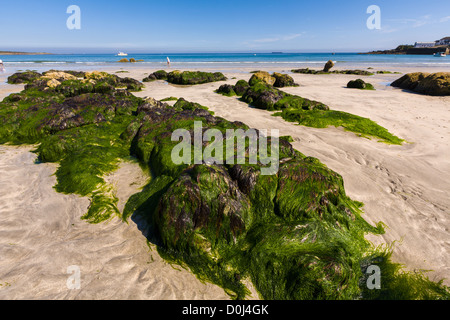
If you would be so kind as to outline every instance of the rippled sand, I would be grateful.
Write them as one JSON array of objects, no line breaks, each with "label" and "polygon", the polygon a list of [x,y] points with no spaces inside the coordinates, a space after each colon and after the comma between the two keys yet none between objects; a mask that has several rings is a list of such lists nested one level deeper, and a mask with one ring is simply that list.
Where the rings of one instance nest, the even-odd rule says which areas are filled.
[{"label": "rippled sand", "polygon": [[[177,266],[173,267],[162,260],[153,246],[150,250],[145,238],[133,221],[126,224],[116,217],[105,223],[91,224],[79,219],[86,211],[89,204],[88,199],[72,195],[57,194],[52,187],[57,182],[54,175],[56,164],[35,164],[35,154],[29,152],[29,147],[0,146],[0,299],[229,299],[222,289],[211,284],[204,284],[188,271]],[[125,164],[115,173],[107,178],[116,186],[120,200],[119,207],[123,207],[125,198],[137,191],[140,185],[145,182],[137,164]],[[68,289],[67,282],[72,273],[68,273],[68,267],[73,265],[78,266],[81,273],[81,285],[79,290]]]}]

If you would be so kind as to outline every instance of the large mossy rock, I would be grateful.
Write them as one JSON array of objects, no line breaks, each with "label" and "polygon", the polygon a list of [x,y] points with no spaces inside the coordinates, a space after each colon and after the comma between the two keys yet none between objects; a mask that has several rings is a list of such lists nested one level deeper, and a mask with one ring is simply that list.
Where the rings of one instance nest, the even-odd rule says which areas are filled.
[{"label": "large mossy rock", "polygon": [[86,93],[111,93],[119,89],[131,91],[140,91],[143,87],[142,83],[132,78],[127,77],[123,78],[104,72],[95,71],[91,72],[64,71],[50,70],[42,74],[35,72],[26,72],[13,74],[8,80],[11,83],[26,83],[25,89],[49,90],[62,93],[68,96],[73,96]]},{"label": "large mossy rock", "polygon": [[269,85],[273,86],[276,80],[276,78],[272,76],[267,72],[263,71],[256,71],[252,76],[249,81],[249,85],[252,86],[258,83],[258,82],[262,82]]},{"label": "large mossy rock", "polygon": [[290,76],[286,74],[283,74],[275,72],[272,75],[276,80],[273,85],[275,87],[280,87],[278,88],[287,87],[296,87],[299,85],[295,83],[294,79]]},{"label": "large mossy rock", "polygon": [[415,73],[410,73],[405,75],[398,79],[393,82],[392,82],[391,86],[395,87],[399,87],[403,89],[414,90],[418,83],[425,78],[431,74],[427,73],[424,73],[419,72]]},{"label": "large mossy rock", "polygon": [[168,73],[164,70],[158,70],[144,78],[143,81],[144,82],[149,82],[157,80],[166,80],[169,78],[167,77]]},{"label": "large mossy rock", "polygon": [[247,91],[250,86],[248,82],[244,80],[240,80],[234,85],[233,89],[235,93],[239,96],[241,96]]},{"label": "large mossy rock", "polygon": [[241,96],[245,94],[250,87],[249,83],[247,81],[243,80],[239,80],[235,85],[225,84],[220,86],[215,92],[216,92],[223,95],[231,97],[232,96]]},{"label": "large mossy rock", "polygon": [[433,74],[423,73],[413,73],[407,74],[393,82],[391,85],[392,86],[414,91],[418,93],[435,96],[445,96],[450,95],[450,73],[446,72],[442,72]]},{"label": "large mossy rock", "polygon": [[329,110],[328,106],[327,106],[322,103],[286,93],[272,86],[261,81],[259,81],[248,89],[247,90],[242,97],[242,100],[250,104],[255,107],[271,111],[276,110],[290,109],[307,110],[311,110],[315,109],[322,110]]},{"label": "large mossy rock", "polygon": [[181,72],[177,70],[167,73],[167,81],[173,84],[186,85],[193,85],[205,83],[228,80],[222,73],[218,72],[213,73],[197,71],[187,71]]},{"label": "large mossy rock", "polygon": [[50,74],[57,72],[63,72],[63,73],[72,75],[76,77],[77,78],[84,78],[86,73],[87,72],[81,71],[67,70],[63,70],[65,71],[51,69],[51,70],[46,71],[41,74],[44,75],[44,76]]},{"label": "large mossy rock", "polygon": [[345,74],[352,75],[369,76],[374,75],[374,73],[364,70],[357,70],[359,69],[353,70],[331,70],[327,71],[321,70],[315,70],[307,68],[303,68],[299,69],[295,69],[290,71],[294,73],[307,74],[315,74],[313,75],[322,74]]},{"label": "large mossy rock", "polygon": [[375,90],[372,84],[368,83],[367,83],[361,79],[355,79],[357,80],[352,80],[347,83],[347,88],[352,88],[366,90]]},{"label": "large mossy rock", "polygon": [[234,90],[234,86],[229,84],[223,84],[225,85],[221,85],[216,91],[216,92],[226,96],[233,96],[237,95],[235,91]]},{"label": "large mossy rock", "polygon": [[27,71],[25,72],[19,72],[12,75],[8,77],[7,82],[10,84],[25,84],[30,83],[36,80],[41,77],[42,77],[42,74],[32,71]]},{"label": "large mossy rock", "polygon": [[323,69],[324,72],[329,72],[331,68],[335,67],[334,66],[334,62],[332,60],[328,60]]}]

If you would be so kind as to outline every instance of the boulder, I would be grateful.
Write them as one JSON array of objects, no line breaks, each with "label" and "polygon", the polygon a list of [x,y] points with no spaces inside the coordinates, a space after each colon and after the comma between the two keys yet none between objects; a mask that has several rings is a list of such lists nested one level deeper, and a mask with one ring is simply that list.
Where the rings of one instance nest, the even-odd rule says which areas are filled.
[{"label": "boulder", "polygon": [[59,71],[55,71],[53,72],[49,72],[45,73],[42,78],[45,79],[53,79],[57,80],[61,82],[67,80],[76,80],[77,78],[77,77],[71,74],[65,72]]},{"label": "boulder", "polygon": [[431,95],[436,96],[446,96],[450,95],[450,72],[438,72],[440,73],[435,73],[428,76],[423,79],[424,80],[419,81],[415,89],[416,92],[423,94]]},{"label": "boulder", "polygon": [[374,88],[372,84],[364,82],[362,79],[358,79],[356,80],[348,81],[347,88],[351,88],[367,90],[374,90]]},{"label": "boulder", "polygon": [[274,87],[292,87],[297,86],[299,85],[295,83],[293,78],[290,76],[286,74],[276,73],[276,72],[272,75],[276,80],[274,84],[273,83]]},{"label": "boulder", "polygon": [[334,67],[334,64],[332,60],[329,60],[325,65],[323,71],[325,72],[329,72],[332,67]]},{"label": "boulder", "polygon": [[429,95],[438,96],[443,96],[450,95],[450,73],[446,72],[435,73],[433,74],[423,73],[417,72],[419,73],[413,73],[407,74],[398,79],[391,84],[391,86],[414,91],[418,93]]},{"label": "boulder", "polygon": [[49,79],[51,80],[47,81],[47,87],[52,88],[54,88],[60,85],[61,84],[58,80],[54,79]]},{"label": "boulder", "polygon": [[167,80],[167,77],[168,73],[164,70],[159,70],[157,71],[156,71],[152,74],[157,78],[155,79],[162,80]]},{"label": "boulder", "polygon": [[46,71],[41,74],[45,76],[48,75],[50,73],[61,72],[75,76],[77,78],[84,78],[85,74],[86,73],[82,71],[64,70],[65,71],[51,69],[51,70]]},{"label": "boulder", "polygon": [[141,113],[142,112],[147,112],[154,108],[164,108],[169,107],[169,105],[160,101],[157,100],[151,97],[148,97],[144,99],[145,103],[139,106],[137,110],[137,114]]},{"label": "boulder", "polygon": [[269,110],[273,110],[273,106],[286,95],[286,94],[270,85],[262,81],[257,81],[255,85],[251,86],[244,94],[242,97],[242,100],[258,108]]},{"label": "boulder", "polygon": [[271,76],[268,72],[262,71],[258,71],[253,74],[249,81],[249,85],[252,86],[256,84],[258,82],[263,82],[269,85],[273,86],[276,80],[276,78]]},{"label": "boulder", "polygon": [[227,96],[232,96],[236,95],[235,91],[234,90],[234,86],[229,84],[224,84],[219,87],[216,92]]},{"label": "boulder", "polygon": [[234,86],[234,93],[235,91],[236,95],[241,96],[247,91],[250,86],[248,82],[244,80],[239,80]]},{"label": "boulder", "polygon": [[150,75],[146,77],[141,81],[146,82],[151,82],[157,80],[156,76],[154,74],[150,74]]},{"label": "boulder", "polygon": [[213,73],[197,71],[187,71],[181,72],[177,70],[170,72],[167,76],[167,81],[174,84],[187,85],[191,85],[207,83],[211,82],[227,80],[227,79],[222,73],[218,72]]},{"label": "boulder", "polygon": [[40,73],[32,71],[28,71],[24,72],[19,72],[12,75],[8,77],[7,82],[10,84],[25,84],[30,83],[36,80],[42,76]]}]

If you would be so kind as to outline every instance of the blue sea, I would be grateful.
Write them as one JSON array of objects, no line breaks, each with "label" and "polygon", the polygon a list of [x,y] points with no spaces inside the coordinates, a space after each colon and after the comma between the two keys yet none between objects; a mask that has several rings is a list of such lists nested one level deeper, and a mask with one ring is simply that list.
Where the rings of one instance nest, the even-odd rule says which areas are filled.
[{"label": "blue sea", "polygon": [[353,53],[229,53],[182,53],[138,54],[128,53],[127,58],[132,58],[144,61],[134,64],[126,64],[117,62],[122,58],[114,54],[65,54],[43,55],[26,55],[0,56],[4,63],[8,73],[20,70],[35,70],[39,71],[51,69],[64,69],[68,70],[108,68],[141,67],[152,69],[165,68],[167,56],[171,61],[171,68],[186,69],[203,69],[230,70],[237,71],[250,68],[255,69],[277,69],[284,68],[288,70],[294,68],[321,67],[329,60],[335,61],[336,67],[347,68],[373,68],[393,71],[397,68],[424,68],[431,67],[438,68],[442,71],[450,71],[450,57],[435,57],[431,55],[369,55]]}]

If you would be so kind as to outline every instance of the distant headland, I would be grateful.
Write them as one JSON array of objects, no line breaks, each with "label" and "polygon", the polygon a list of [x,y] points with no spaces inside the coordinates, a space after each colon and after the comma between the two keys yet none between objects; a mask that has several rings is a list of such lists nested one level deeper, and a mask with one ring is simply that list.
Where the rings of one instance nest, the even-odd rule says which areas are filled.
[{"label": "distant headland", "polygon": [[0,49],[0,55],[51,55],[51,53],[41,52],[25,52],[7,51],[1,51]]},{"label": "distant headland", "polygon": [[430,55],[442,52],[448,55],[450,52],[450,37],[446,37],[439,40],[432,42],[417,42],[413,45],[399,45],[397,48],[389,50],[383,50],[373,51],[366,53],[359,53],[362,54],[407,54],[426,55]]}]

